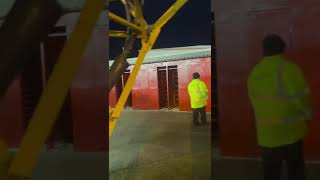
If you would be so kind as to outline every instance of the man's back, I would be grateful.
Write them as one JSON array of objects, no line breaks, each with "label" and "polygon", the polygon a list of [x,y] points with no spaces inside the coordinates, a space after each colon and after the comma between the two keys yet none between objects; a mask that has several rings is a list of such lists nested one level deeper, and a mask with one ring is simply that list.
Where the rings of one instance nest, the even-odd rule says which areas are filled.
[{"label": "man's back", "polygon": [[191,103],[192,108],[200,108],[206,106],[207,104],[208,95],[207,94],[208,90],[204,82],[198,79],[193,79],[188,85],[188,92],[190,97]]},{"label": "man's back", "polygon": [[310,109],[310,104],[308,98],[305,98],[307,87],[307,85],[304,79],[302,71],[296,65],[285,60],[281,54],[264,58],[262,62],[257,65],[251,73],[248,80],[248,93],[255,112],[258,140],[259,145],[267,147],[274,147],[292,143],[305,136],[307,128],[304,121],[307,117],[306,114]]}]

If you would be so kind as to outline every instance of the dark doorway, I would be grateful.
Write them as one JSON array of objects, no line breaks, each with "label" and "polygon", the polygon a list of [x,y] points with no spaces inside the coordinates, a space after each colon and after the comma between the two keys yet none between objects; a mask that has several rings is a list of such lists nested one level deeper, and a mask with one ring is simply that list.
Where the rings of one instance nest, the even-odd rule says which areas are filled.
[{"label": "dark doorway", "polygon": [[169,66],[157,67],[158,80],[159,96],[159,101],[160,109],[166,108],[169,110],[178,107],[179,103],[178,86],[178,68],[175,64],[175,66]]},{"label": "dark doorway", "polygon": [[164,108],[168,108],[168,101],[167,84],[167,67],[157,67],[158,84],[159,92],[159,105],[160,109]]},{"label": "dark doorway", "polygon": [[[52,143],[73,143],[73,125],[71,112],[71,98],[70,91],[69,91],[62,107],[60,113],[57,118],[55,126],[52,132],[52,134],[49,140]],[[42,43],[41,48],[41,49],[43,53],[43,68],[45,81],[46,83],[49,79],[54,69],[55,64],[56,64],[59,57],[60,53],[63,48],[66,41],[66,36],[60,35],[58,36],[50,36]]]},{"label": "dark doorway", "polygon": [[117,101],[118,101],[121,95],[123,89],[122,80],[122,76],[115,85],[116,95],[116,97]]},{"label": "dark doorway", "polygon": [[[116,98],[118,101],[120,97],[127,81],[130,75],[130,70],[126,70],[119,80],[116,84],[115,86],[116,90]],[[126,102],[124,106],[124,108],[128,108],[132,107],[132,94],[130,90],[130,92]]]},{"label": "dark doorway", "polygon": [[179,102],[178,85],[178,67],[176,66],[168,66],[168,103],[168,108],[169,110],[175,108],[179,106]]},{"label": "dark doorway", "polygon": [[42,74],[41,67],[41,59],[40,50],[36,49],[33,53],[32,59],[25,66],[21,75],[22,81],[21,80],[22,90],[22,99],[24,115],[24,129],[26,129],[28,125],[34,111],[36,107],[42,92],[43,88]]},{"label": "dark doorway", "polygon": [[[24,115],[24,124],[26,129],[40,99],[43,90],[46,85],[49,78],[50,77],[62,49],[67,38],[65,28],[57,28],[58,31],[65,30],[58,35],[52,36],[48,36],[45,41],[40,44],[38,49],[35,50],[33,54],[33,58],[30,62],[25,68],[22,74],[22,91],[23,95]],[[48,139],[48,144],[51,145],[58,143],[73,143],[73,125],[71,111],[71,97],[69,92],[58,116],[57,117],[56,123]]]},{"label": "dark doorway", "polygon": [[[122,76],[122,85],[123,89],[125,85],[126,84],[128,79],[130,75],[130,70],[126,70],[124,74]],[[130,91],[129,95],[125,104],[125,106],[126,108],[131,107],[132,107],[132,92]]]}]

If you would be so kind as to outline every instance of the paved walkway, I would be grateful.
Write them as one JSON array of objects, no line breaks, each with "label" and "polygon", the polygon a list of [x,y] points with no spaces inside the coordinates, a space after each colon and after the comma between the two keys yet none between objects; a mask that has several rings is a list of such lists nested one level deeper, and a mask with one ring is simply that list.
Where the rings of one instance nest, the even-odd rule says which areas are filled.
[{"label": "paved walkway", "polygon": [[85,153],[63,152],[47,152],[42,154],[40,158],[32,178],[29,180],[107,180],[108,176],[107,165],[108,160],[107,153]]},{"label": "paved walkway", "polygon": [[[212,171],[212,175],[214,180],[229,180],[233,179],[240,180],[263,180],[263,172],[262,165],[260,160],[241,159],[223,158],[215,158],[212,163],[213,165]],[[320,163],[307,163],[307,171],[306,169],[307,176],[307,180],[319,180],[320,178]],[[282,180],[286,180],[285,165],[284,167],[284,171],[283,175]]]},{"label": "paved walkway", "polygon": [[[210,137],[210,127],[193,127],[191,121],[192,113],[157,111],[124,111],[121,116],[110,142],[109,163],[109,180],[152,180],[211,180]],[[210,114],[207,118],[210,119]]]}]

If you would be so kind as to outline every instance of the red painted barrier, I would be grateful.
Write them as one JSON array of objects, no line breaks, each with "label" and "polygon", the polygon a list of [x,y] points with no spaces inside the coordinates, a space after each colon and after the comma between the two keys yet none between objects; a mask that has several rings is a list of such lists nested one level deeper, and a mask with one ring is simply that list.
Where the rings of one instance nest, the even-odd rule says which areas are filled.
[{"label": "red painted barrier", "polygon": [[[158,77],[157,68],[162,67],[166,68],[168,67],[177,66],[178,78],[178,90],[179,102],[178,106],[180,111],[191,111],[190,102],[189,96],[187,90],[188,83],[192,80],[192,75],[194,72],[198,72],[201,74],[201,78],[206,84],[208,88],[209,99],[207,109],[206,107],[207,112],[211,112],[211,58],[204,58],[200,59],[195,59],[175,61],[164,62],[160,63],[147,64],[143,64],[132,89],[132,97],[133,109],[156,110],[160,110],[159,97],[159,84]],[[109,95],[110,100],[109,103],[112,107],[116,104],[115,88],[113,88]],[[130,69],[134,68],[131,65],[129,68]]]},{"label": "red painted barrier", "polygon": [[107,43],[107,38],[104,39],[108,26],[97,27],[92,36],[91,40],[83,57],[83,61],[78,74],[73,82],[71,89],[72,112],[74,141],[74,146],[76,151],[100,151],[104,152],[107,151],[108,140],[107,136],[108,108],[108,103],[105,97],[105,93],[107,90],[107,80],[105,66],[102,66],[105,62],[107,55],[108,44]]},{"label": "red painted barrier", "polygon": [[149,65],[143,65],[139,73],[132,89],[132,98],[133,108],[136,109],[154,110],[159,109],[159,103],[157,77],[156,65],[151,65],[147,64]]},{"label": "red painted barrier", "polygon": [[116,91],[115,87],[114,86],[111,90],[111,92],[109,94],[109,104],[111,107],[115,107],[115,106],[117,102]]},{"label": "red painted barrier", "polygon": [[[261,43],[264,36],[268,33],[276,33],[280,35],[285,39],[289,46],[289,56],[303,68],[311,85],[314,95],[315,106],[320,100],[317,94],[319,90],[319,75],[317,58],[320,44],[320,35],[318,32],[320,26],[317,22],[320,16],[320,2],[315,0],[298,1],[298,0],[281,1],[271,0],[273,1],[250,0],[245,1],[217,0],[214,3],[217,61],[218,87],[218,95],[220,138],[220,147],[222,155],[229,156],[235,156],[250,157],[259,155],[259,149],[256,142],[255,124],[253,112],[247,93],[247,78],[249,73],[262,56]],[[306,157],[310,160],[320,160],[320,143],[318,139],[320,128],[318,119],[319,115],[318,105],[316,107],[316,115],[314,120],[310,125],[310,132],[306,142]],[[309,50],[311,46],[315,50]]]},{"label": "red painted barrier", "polygon": [[182,111],[191,111],[190,100],[189,95],[187,89],[187,87],[189,83],[192,79],[192,75],[195,71],[196,72],[200,73],[200,79],[205,82],[208,88],[208,93],[209,97],[208,104],[206,108],[206,112],[211,112],[211,58],[206,58],[202,59],[198,59],[185,61],[179,61],[178,63],[180,68],[178,72],[179,82],[179,109]]},{"label": "red painted barrier", "polygon": [[21,82],[20,78],[17,78],[11,85],[8,89],[6,94],[1,98],[0,105],[0,138],[4,140],[5,140],[9,147],[17,147],[20,143],[21,138],[24,132],[23,122],[23,112],[22,99],[21,86]]}]

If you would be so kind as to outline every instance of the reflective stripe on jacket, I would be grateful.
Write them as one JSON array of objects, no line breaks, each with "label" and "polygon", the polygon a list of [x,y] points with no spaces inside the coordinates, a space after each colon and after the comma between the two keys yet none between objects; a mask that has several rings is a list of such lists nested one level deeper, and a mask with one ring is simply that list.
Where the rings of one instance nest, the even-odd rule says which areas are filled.
[{"label": "reflective stripe on jacket", "polygon": [[258,64],[251,73],[248,80],[248,93],[255,113],[258,144],[264,147],[276,147],[296,142],[305,136],[307,129],[305,121],[311,119],[312,115],[310,96],[310,91],[304,77],[303,73],[298,66],[285,60],[282,55],[277,55],[264,58],[261,63]]},{"label": "reflective stripe on jacket", "polygon": [[208,90],[204,82],[198,79],[195,79],[191,81],[188,86],[188,92],[190,97],[191,105],[192,108],[201,108],[207,105],[208,94]]}]

